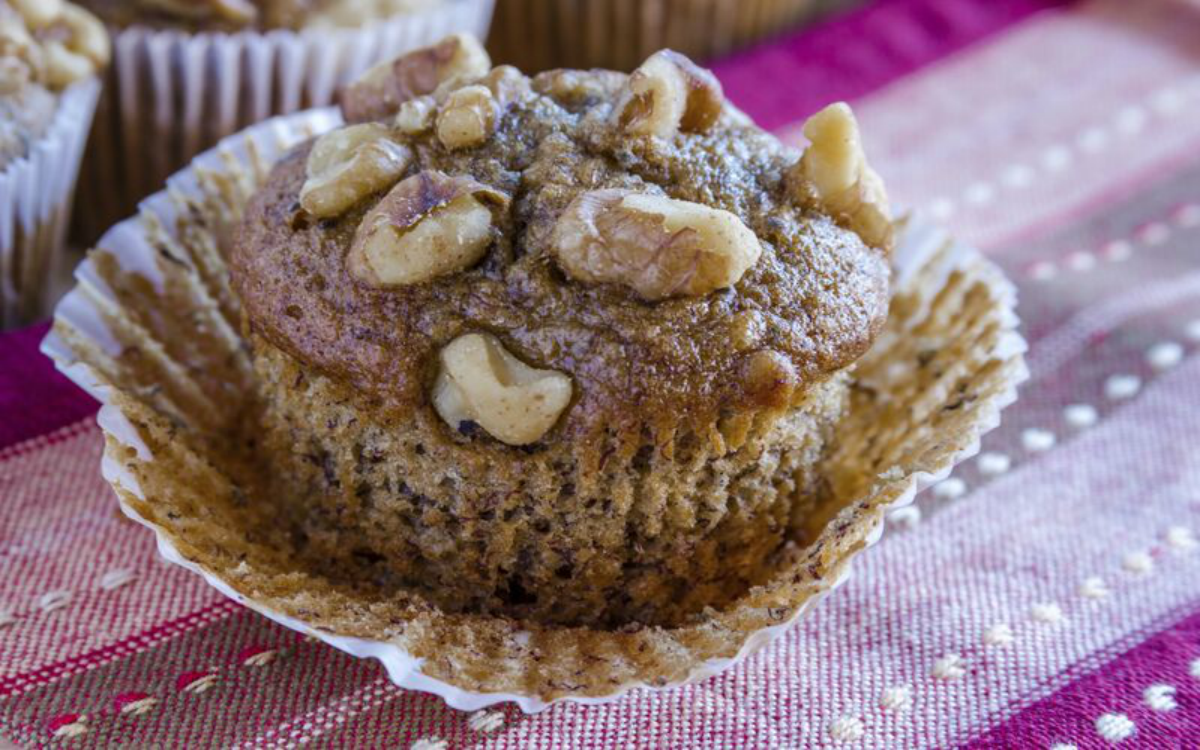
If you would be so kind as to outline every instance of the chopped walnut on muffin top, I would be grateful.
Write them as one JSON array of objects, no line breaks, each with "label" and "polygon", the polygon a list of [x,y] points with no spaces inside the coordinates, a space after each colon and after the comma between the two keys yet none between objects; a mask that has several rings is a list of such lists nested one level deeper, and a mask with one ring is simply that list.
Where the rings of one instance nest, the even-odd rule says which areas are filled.
[{"label": "chopped walnut on muffin top", "polygon": [[[891,222],[882,183],[866,162],[853,113],[840,103],[813,116],[804,129],[812,145],[799,157],[727,103],[714,76],[671,50],[654,54],[634,73],[558,70],[528,78],[509,66],[493,67],[476,40],[460,35],[374,67],[342,92],[341,107],[349,123],[284,156],[247,211],[233,251],[234,277],[251,329],[301,361],[402,409],[431,405],[452,426],[469,420],[510,445],[535,442],[557,424],[581,434],[661,417],[669,421],[799,398],[866,351],[886,315]],[[512,394],[537,394],[538,429],[514,429],[505,416]]]},{"label": "chopped walnut on muffin top", "polygon": [[198,31],[232,31],[250,28],[284,28],[297,29],[310,26],[356,26],[391,15],[413,11],[437,4],[440,0],[81,0],[108,23],[121,27],[142,24],[158,27],[175,27]]},{"label": "chopped walnut on muffin top", "polygon": [[29,143],[41,135],[52,118],[56,108],[55,94],[75,82],[91,76],[109,60],[109,42],[107,33],[98,20],[86,11],[63,0],[0,0],[0,168],[27,153]]}]

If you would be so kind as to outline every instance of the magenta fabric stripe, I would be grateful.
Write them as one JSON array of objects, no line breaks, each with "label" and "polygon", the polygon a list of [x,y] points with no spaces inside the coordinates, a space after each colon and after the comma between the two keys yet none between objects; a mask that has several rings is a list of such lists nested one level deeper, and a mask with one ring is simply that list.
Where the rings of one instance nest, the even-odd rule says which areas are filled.
[{"label": "magenta fabric stripe", "polygon": [[0,335],[0,448],[33,438],[77,421],[95,412],[98,406],[93,399],[56,371],[50,359],[39,352],[39,345],[50,327],[47,323]]},{"label": "magenta fabric stripe", "polygon": [[1152,637],[1096,671],[1078,679],[1047,698],[1034,704],[965,747],[971,750],[1048,747],[1060,744],[1084,750],[1119,747],[1123,750],[1162,750],[1200,747],[1200,608],[1191,615]]},{"label": "magenta fabric stripe", "polygon": [[798,121],[830,101],[857,99],[926,65],[985,38],[1040,11],[1070,3],[1063,0],[883,0],[808,31],[789,36],[716,63],[713,67],[731,99],[766,129],[774,130]]}]

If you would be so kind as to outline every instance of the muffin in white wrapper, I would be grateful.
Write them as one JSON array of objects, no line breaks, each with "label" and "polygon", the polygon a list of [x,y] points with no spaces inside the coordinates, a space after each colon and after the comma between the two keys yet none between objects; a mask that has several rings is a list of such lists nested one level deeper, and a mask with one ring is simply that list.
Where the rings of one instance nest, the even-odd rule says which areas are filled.
[{"label": "muffin in white wrapper", "polygon": [[378,658],[398,686],[436,693],[457,709],[475,709],[507,700],[535,712],[558,700],[604,703],[636,687],[665,688],[705,678],[732,665],[777,637],[848,574],[850,559],[880,537],[886,511],[903,504],[978,450],[980,435],[995,426],[1026,374],[1013,288],[994,265],[936,228],[911,218],[900,226],[892,303],[886,330],[856,367],[850,404],[821,468],[827,491],[772,577],[724,606],[707,610],[679,626],[606,629],[542,624],[496,616],[444,612],[416,592],[387,593],[331,580],[307,565],[270,511],[254,428],[258,405],[255,375],[239,326],[239,304],[229,288],[224,246],[245,202],[274,159],[299,140],[337,125],[341,117],[330,109],[271,119],[223,142],[170,180],[167,189],[143,202],[140,216],[113,227],[77,272],[78,286],[62,303],[43,349],[68,376],[104,403],[99,420],[107,438],[103,469],[127,515],[155,531],[160,551],[228,595],[272,619],[353,654]]},{"label": "muffin in white wrapper", "polygon": [[44,132],[29,145],[27,153],[0,170],[0,327],[9,328],[32,322],[49,313],[58,292],[63,291],[69,266],[62,262],[78,172],[100,89],[99,79],[91,78],[73,84],[59,95],[53,118]]},{"label": "muffin in white wrapper", "polygon": [[338,88],[375,63],[460,32],[486,38],[495,0],[445,0],[430,6],[355,27],[249,30],[234,32],[197,31],[133,26],[112,29],[113,56],[82,175],[80,189],[89,196],[76,213],[73,237],[88,245],[115,222],[132,214],[139,200],[160,188],[168,176],[186,165],[192,157],[224,137],[274,115],[333,104]]}]

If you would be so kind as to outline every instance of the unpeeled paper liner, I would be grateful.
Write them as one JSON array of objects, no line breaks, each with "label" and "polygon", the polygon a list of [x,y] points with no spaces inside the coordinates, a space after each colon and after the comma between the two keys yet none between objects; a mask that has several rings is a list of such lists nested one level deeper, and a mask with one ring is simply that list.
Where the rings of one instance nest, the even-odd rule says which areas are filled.
[{"label": "unpeeled paper liner", "polygon": [[667,687],[695,681],[731,666],[784,632],[821,596],[846,578],[850,558],[879,538],[887,510],[910,502],[918,490],[945,477],[954,464],[978,452],[979,435],[998,424],[1000,410],[1015,399],[1015,386],[1026,377],[1023,339],[1016,333],[1015,290],[995,266],[935,228],[908,220],[895,256],[897,283],[887,330],[859,364],[849,413],[843,421],[825,472],[833,495],[809,530],[813,543],[766,585],[752,589],[722,611],[707,611],[695,624],[619,632],[537,625],[478,615],[448,615],[412,596],[368,601],[294,566],[285,551],[268,543],[270,520],[250,521],[257,503],[231,490],[217,453],[202,446],[220,444],[220,424],[243,418],[254,378],[216,238],[228,232],[234,212],[286,147],[338,123],[335,111],[317,110],[273,119],[226,140],[170,180],[168,189],[143,202],[141,216],[114,227],[76,273],[78,286],[61,304],[43,349],[69,377],[104,403],[99,420],[107,438],[102,470],[129,516],[154,530],[163,556],[199,574],[217,589],[283,625],[315,636],[348,653],[379,658],[395,685],[440,694],[452,707],[470,710],[511,699],[526,711],[538,711],[557,699],[604,703],[635,687]]},{"label": "unpeeled paper liner", "polygon": [[223,138],[269,117],[332,104],[339,88],[374,63],[435,42],[455,32],[469,32],[484,40],[487,36],[495,0],[445,0],[432,6],[370,22],[358,28],[321,28],[257,30],[234,32],[194,32],[138,26],[111,30],[113,55],[81,179],[82,200],[75,220],[75,239],[89,245],[102,231],[133,213],[138,201],[161,188],[166,178]]},{"label": "unpeeled paper liner", "polygon": [[90,78],[70,86],[59,95],[55,112],[44,133],[30,143],[27,154],[7,165],[0,173],[0,329],[17,326],[41,318],[48,313],[59,270],[65,278],[68,267],[60,264],[80,162],[100,90],[99,79]]}]

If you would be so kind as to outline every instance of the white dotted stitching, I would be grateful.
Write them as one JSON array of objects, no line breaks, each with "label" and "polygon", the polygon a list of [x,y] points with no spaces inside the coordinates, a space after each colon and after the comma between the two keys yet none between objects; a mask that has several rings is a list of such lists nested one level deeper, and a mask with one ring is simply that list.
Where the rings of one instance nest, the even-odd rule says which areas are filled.
[{"label": "white dotted stitching", "polygon": [[932,201],[929,205],[928,209],[932,217],[937,220],[944,220],[949,218],[953,213],[955,207],[953,202],[945,198],[940,198]]},{"label": "white dotted stitching", "polygon": [[105,591],[112,591],[130,583],[135,577],[134,573],[131,569],[125,568],[120,569],[114,569],[107,572],[101,577],[99,584],[100,588]]},{"label": "white dotted stitching", "polygon": [[1173,212],[1171,217],[1173,222],[1178,226],[1182,228],[1192,228],[1200,226],[1200,203],[1189,203],[1180,206]]},{"label": "white dotted stitching", "polygon": [[1119,131],[1125,134],[1130,135],[1140,132],[1144,127],[1148,116],[1146,112],[1142,107],[1135,105],[1130,105],[1123,108],[1118,114],[1116,118],[1116,125]]},{"label": "white dotted stitching", "polygon": [[410,746],[410,750],[446,750],[449,744],[444,740],[436,737],[432,737],[418,740]]},{"label": "white dotted stitching", "polygon": [[1107,741],[1117,743],[1129,738],[1136,732],[1136,726],[1125,714],[1105,714],[1095,721],[1096,731]]},{"label": "white dotted stitching", "polygon": [[1032,280],[1039,281],[1049,281],[1057,276],[1057,270],[1054,264],[1048,261],[1038,261],[1030,266],[1028,270],[1028,275]]},{"label": "white dotted stitching", "polygon": [[995,189],[989,184],[985,182],[978,182],[970,185],[964,192],[964,199],[969,203],[976,205],[984,205],[991,202],[995,196]]},{"label": "white dotted stitching", "polygon": [[1112,400],[1120,400],[1130,398],[1137,394],[1141,388],[1141,381],[1138,376],[1129,374],[1119,374],[1108,377],[1104,384],[1104,390],[1106,397]]},{"label": "white dotted stitching", "polygon": [[1054,434],[1047,430],[1039,428],[1028,428],[1022,432],[1021,437],[1022,444],[1025,450],[1032,452],[1042,452],[1048,450],[1054,446],[1056,442],[1056,438]]},{"label": "white dotted stitching", "polygon": [[919,508],[914,505],[910,505],[892,511],[889,515],[889,519],[894,525],[906,530],[910,530],[916,527],[920,523],[921,517],[921,512]]},{"label": "white dotted stitching", "polygon": [[933,487],[933,491],[934,495],[940,498],[953,500],[962,497],[967,491],[967,485],[962,479],[955,477],[950,477],[940,482]]},{"label": "white dotted stitching", "polygon": [[1069,150],[1062,146],[1055,146],[1046,150],[1042,156],[1042,163],[1045,168],[1050,171],[1059,171],[1065,168],[1069,165],[1073,158]]},{"label": "white dotted stitching", "polygon": [[865,728],[863,723],[859,718],[848,715],[843,715],[834,720],[829,727],[829,732],[832,738],[837,742],[853,742],[862,738],[865,732]]},{"label": "white dotted stitching", "polygon": [[1107,597],[1111,592],[1103,579],[1099,577],[1094,576],[1085,579],[1079,588],[1079,594],[1084,597],[1091,599],[1101,599]]},{"label": "white dotted stitching", "polygon": [[977,461],[979,470],[983,474],[989,476],[994,476],[1002,474],[1008,471],[1011,467],[1011,460],[1009,456],[1005,454],[996,452],[986,452],[979,455]]},{"label": "white dotted stitching", "polygon": [[961,679],[966,673],[966,668],[962,656],[956,653],[948,653],[938,659],[933,665],[932,674],[935,678],[948,681]]},{"label": "white dotted stitching", "polygon": [[1136,574],[1146,574],[1152,571],[1154,564],[1153,560],[1150,555],[1144,552],[1134,552],[1128,554],[1123,558],[1122,563],[1123,568],[1129,572]]},{"label": "white dotted stitching", "polygon": [[1078,429],[1086,428],[1095,425],[1099,418],[1098,411],[1092,405],[1080,403],[1067,405],[1063,411],[1064,418],[1068,425]]},{"label": "white dotted stitching", "polygon": [[1200,343],[1200,318],[1189,322],[1185,328],[1185,336],[1191,341]]},{"label": "white dotted stitching", "polygon": [[1073,744],[1061,743],[1057,743],[1051,746],[1050,750],[1078,750],[1077,746]]},{"label": "white dotted stitching", "polygon": [[1051,602],[1049,603],[1040,603],[1033,606],[1031,610],[1031,616],[1036,621],[1045,624],[1057,624],[1065,621],[1065,616],[1060,606],[1056,603]]},{"label": "white dotted stitching", "polygon": [[988,628],[983,637],[985,644],[993,646],[1004,646],[1012,643],[1015,639],[1014,633],[1009,625],[1002,623],[998,623]]},{"label": "white dotted stitching", "polygon": [[1198,658],[1189,663],[1189,674],[1195,678],[1200,679],[1200,658]]},{"label": "white dotted stitching", "polygon": [[1185,352],[1181,344],[1171,341],[1163,341],[1152,346],[1146,353],[1146,361],[1149,366],[1158,371],[1170,369],[1182,361]]},{"label": "white dotted stitching", "polygon": [[1198,543],[1195,538],[1191,529],[1183,526],[1171,526],[1166,533],[1165,538],[1168,545],[1179,550],[1190,550],[1196,547]]},{"label": "white dotted stitching", "polygon": [[1143,700],[1147,706],[1156,711],[1167,712],[1175,709],[1178,705],[1174,697],[1176,690],[1173,686],[1162,684],[1155,684],[1145,689],[1143,696]]},{"label": "white dotted stitching", "polygon": [[496,730],[503,726],[505,718],[503,713],[496,711],[487,711],[486,710],[473,713],[468,720],[468,724],[472,730],[479,732],[491,732]]},{"label": "white dotted stitching", "polygon": [[44,612],[52,612],[65,606],[71,601],[71,592],[66,590],[57,590],[46,593],[38,599],[38,607]]},{"label": "white dotted stitching", "polygon": [[1148,246],[1155,246],[1163,244],[1170,238],[1172,231],[1168,225],[1160,221],[1154,221],[1143,225],[1135,231],[1135,236],[1138,241]]},{"label": "white dotted stitching", "polygon": [[1076,251],[1068,256],[1066,260],[1067,267],[1071,270],[1078,272],[1085,272],[1093,269],[1097,265],[1096,258],[1092,253],[1085,251]]},{"label": "white dotted stitching", "polygon": [[912,704],[912,691],[910,685],[899,685],[886,688],[882,694],[880,702],[883,708],[891,711],[900,712],[908,710]]}]

